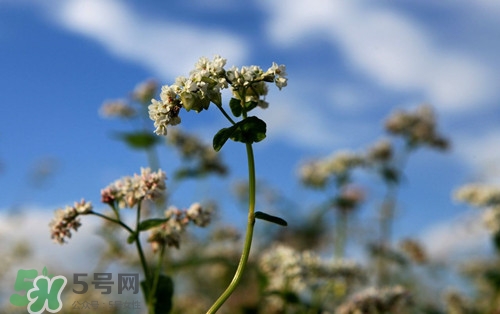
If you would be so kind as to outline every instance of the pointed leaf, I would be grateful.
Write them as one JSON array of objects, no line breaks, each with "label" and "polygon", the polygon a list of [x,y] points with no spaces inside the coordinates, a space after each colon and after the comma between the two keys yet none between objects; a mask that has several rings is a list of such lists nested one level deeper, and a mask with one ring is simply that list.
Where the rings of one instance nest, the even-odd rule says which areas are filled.
[{"label": "pointed leaf", "polygon": [[160,218],[155,218],[151,219],[145,220],[141,222],[140,223],[138,227],[138,231],[143,231],[148,230],[154,227],[158,226],[167,221],[168,221],[168,218],[158,219]]},{"label": "pointed leaf", "polygon": [[258,219],[265,220],[282,226],[286,226],[288,225],[286,221],[283,219],[279,217],[270,215],[269,214],[258,211],[255,214],[255,218]]}]

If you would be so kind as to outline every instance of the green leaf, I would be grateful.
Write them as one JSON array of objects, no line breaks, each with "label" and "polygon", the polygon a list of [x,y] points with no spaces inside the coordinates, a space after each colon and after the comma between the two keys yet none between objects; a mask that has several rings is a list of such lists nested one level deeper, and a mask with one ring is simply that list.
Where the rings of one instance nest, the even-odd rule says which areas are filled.
[{"label": "green leaf", "polygon": [[229,105],[232,112],[235,117],[239,117],[241,115],[242,111],[241,102],[240,100],[235,98],[231,98]]},{"label": "green leaf", "polygon": [[[154,308],[154,313],[159,314],[170,313],[172,306],[172,299],[174,291],[174,286],[173,282],[171,278],[165,275],[160,274],[158,280],[156,291],[154,297],[155,301]],[[149,299],[150,293],[150,286],[146,281],[142,281],[141,284],[146,301],[150,300]]]},{"label": "green leaf", "polygon": [[213,146],[214,150],[219,151],[225,143],[233,134],[236,130],[237,126],[237,124],[234,125],[228,128],[224,128],[218,131],[216,135],[214,136],[213,141]]},{"label": "green leaf", "polygon": [[288,225],[286,221],[283,219],[279,217],[270,215],[259,211],[258,210],[255,214],[255,218],[258,219],[265,220],[282,226],[286,226]]},{"label": "green leaf", "polygon": [[127,239],[127,243],[130,244],[134,243],[136,239],[136,234],[135,232],[131,234],[130,234]]},{"label": "green leaf", "polygon": [[235,124],[233,127],[237,127],[235,131],[231,134],[230,138],[235,141],[246,143],[250,144],[255,142],[259,142],[266,137],[266,123],[260,119],[254,116],[251,116]]},{"label": "green leaf", "polygon": [[123,141],[130,147],[134,149],[148,149],[155,145],[159,141],[159,137],[147,132],[139,131],[141,132],[123,132],[116,134],[116,137]]},{"label": "green leaf", "polygon": [[140,223],[138,227],[138,231],[143,231],[148,230],[152,228],[156,227],[164,223],[168,220],[168,218],[164,218],[162,219],[158,218],[155,218],[151,219],[145,220],[141,222]]}]

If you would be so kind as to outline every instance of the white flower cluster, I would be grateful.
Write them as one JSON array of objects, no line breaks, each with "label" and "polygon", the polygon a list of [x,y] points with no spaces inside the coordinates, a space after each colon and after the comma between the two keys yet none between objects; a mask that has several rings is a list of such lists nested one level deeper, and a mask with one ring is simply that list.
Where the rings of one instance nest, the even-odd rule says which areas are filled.
[{"label": "white flower cluster", "polygon": [[467,203],[474,206],[481,207],[495,206],[500,205],[500,188],[494,186],[483,184],[468,184],[458,189],[454,194],[454,198],[459,201]]},{"label": "white flower cluster", "polygon": [[331,177],[341,177],[347,175],[347,173],[355,167],[362,166],[365,162],[363,157],[355,153],[347,151],[341,151],[329,157],[304,164],[300,169],[300,177],[303,183],[309,186],[316,187],[324,187]]},{"label": "white flower cluster", "polygon": [[318,289],[322,284],[327,285],[338,279],[351,283],[365,281],[366,275],[360,266],[352,261],[342,260],[325,260],[310,251],[299,252],[289,247],[282,245],[277,245],[263,253],[259,262],[260,268],[269,278],[269,284],[268,289],[282,291],[286,289],[297,293],[307,288],[314,289]]},{"label": "white flower cluster", "polygon": [[371,287],[358,293],[345,302],[336,309],[336,314],[352,314],[371,313],[375,314],[398,313],[406,313],[412,306],[412,300],[408,291],[400,286],[378,289]]},{"label": "white flower cluster", "polygon": [[73,206],[68,206],[64,209],[58,209],[55,214],[55,218],[49,223],[51,234],[51,238],[56,242],[61,244],[65,243],[65,238],[71,238],[71,228],[76,232],[81,225],[80,220],[78,217],[80,215],[84,215],[89,214],[92,210],[92,204],[82,199],[80,202],[75,202]]},{"label": "white flower cluster", "polygon": [[287,246],[282,245],[278,245],[264,252],[259,261],[260,268],[269,278],[268,290],[283,290],[286,288],[295,291],[299,291],[305,288],[305,277],[307,274],[307,267],[309,255],[304,255]]},{"label": "white flower cluster", "polygon": [[144,199],[156,200],[160,198],[166,188],[165,182],[166,178],[166,174],[161,169],[156,172],[152,172],[150,168],[141,168],[141,175],[135,174],[131,177],[127,176],[117,180],[101,191],[101,202],[109,204],[117,204],[119,208],[131,208]]},{"label": "white flower cluster", "polygon": [[181,236],[185,231],[190,222],[198,226],[203,227],[207,226],[210,223],[212,211],[209,209],[204,208],[198,203],[194,203],[186,210],[181,210],[172,206],[165,211],[165,216],[168,220],[159,226],[152,229],[151,233],[148,239],[152,246],[154,253],[162,246],[174,247],[179,248],[180,244]]},{"label": "white flower cluster", "polygon": [[259,67],[255,66],[238,68],[234,67],[225,71],[226,60],[220,56],[215,56],[212,61],[204,57],[200,58],[188,77],[179,76],[171,86],[166,85],[162,87],[159,100],[152,99],[151,105],[148,106],[150,119],[154,121],[155,133],[159,135],[167,135],[167,125],[178,125],[181,121],[179,114],[181,107],[188,111],[193,110],[197,112],[208,109],[211,102],[222,107],[221,90],[227,88],[231,85],[234,94],[239,96],[252,97],[260,100],[260,96],[264,96],[268,93],[264,82],[274,82],[280,89],[287,85],[286,73],[284,65],[279,66],[275,63],[265,72]]},{"label": "white flower cluster", "polygon": [[494,233],[500,232],[500,188],[494,186],[483,184],[468,184],[458,189],[454,194],[454,198],[459,201],[464,202],[476,207],[485,208],[482,218],[487,229]]},{"label": "white flower cluster", "polygon": [[449,144],[445,138],[436,133],[436,123],[434,113],[431,107],[426,105],[422,105],[413,112],[398,111],[392,114],[387,120],[385,126],[388,132],[405,137],[408,141],[410,145],[426,144],[437,149],[447,149]]},{"label": "white flower cluster", "polygon": [[368,161],[373,163],[380,162],[387,162],[392,159],[393,153],[394,155],[393,148],[391,142],[386,139],[382,139],[377,142],[372,146],[369,149],[367,155],[367,159]]},{"label": "white flower cluster", "polygon": [[138,84],[134,89],[132,93],[132,98],[137,101],[144,104],[148,104],[154,96],[156,92],[158,87],[158,83],[154,80],[150,79],[150,80],[145,81]]},{"label": "white flower cluster", "polygon": [[136,111],[132,107],[123,100],[115,100],[109,101],[104,103],[99,110],[100,115],[105,118],[115,118],[115,117],[127,119],[136,116]]}]

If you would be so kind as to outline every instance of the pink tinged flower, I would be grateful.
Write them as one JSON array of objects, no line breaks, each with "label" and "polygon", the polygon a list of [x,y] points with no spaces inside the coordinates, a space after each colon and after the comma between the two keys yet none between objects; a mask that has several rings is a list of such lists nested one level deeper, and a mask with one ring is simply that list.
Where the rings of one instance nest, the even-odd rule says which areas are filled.
[{"label": "pink tinged flower", "polygon": [[142,189],[144,194],[144,198],[155,200],[162,196],[166,188],[165,182],[166,178],[166,174],[161,169],[156,172],[151,172],[151,168],[141,168],[140,185]]},{"label": "pink tinged flower", "polygon": [[132,208],[144,199],[155,200],[161,198],[166,187],[165,183],[166,175],[161,169],[153,173],[150,168],[141,168],[141,174],[135,174],[132,177],[128,176],[121,178],[102,190],[101,191],[101,199],[103,203],[113,204],[116,201],[119,208]]},{"label": "pink tinged flower", "polygon": [[55,214],[55,217],[49,224],[51,234],[51,238],[56,242],[60,244],[66,243],[66,238],[72,238],[71,230],[77,231],[81,225],[80,220],[78,217],[81,214],[88,214],[92,209],[92,205],[89,203],[83,200],[80,202],[76,202],[74,207],[68,206],[64,209],[58,209]]}]

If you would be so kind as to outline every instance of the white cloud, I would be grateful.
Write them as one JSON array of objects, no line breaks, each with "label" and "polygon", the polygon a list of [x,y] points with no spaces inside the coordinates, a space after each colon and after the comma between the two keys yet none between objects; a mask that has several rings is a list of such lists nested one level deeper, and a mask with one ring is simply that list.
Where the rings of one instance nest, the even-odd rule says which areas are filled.
[{"label": "white cloud", "polygon": [[81,34],[99,42],[112,53],[119,57],[133,61],[143,65],[162,78],[170,78],[189,71],[200,56],[204,55],[211,58],[214,54],[219,54],[227,58],[230,63],[238,64],[244,60],[247,49],[244,41],[235,36],[219,30],[201,26],[156,20],[144,17],[134,12],[122,2],[114,0],[65,0],[57,2],[57,7],[52,2],[50,8],[53,18],[64,27],[70,30]]},{"label": "white cloud", "polygon": [[27,244],[33,255],[21,264],[16,260],[16,267],[25,267],[44,266],[55,269],[62,269],[66,271],[78,271],[79,268],[85,270],[92,269],[98,260],[99,248],[103,249],[105,245],[100,237],[95,234],[96,228],[100,222],[99,219],[92,217],[83,217],[82,222],[82,226],[77,232],[73,232],[73,237],[64,245],[60,245],[53,242],[50,238],[50,233],[48,225],[52,218],[54,210],[48,210],[34,207],[30,207],[30,209],[15,215],[9,215],[4,209],[0,213],[0,238],[10,240],[8,241],[3,241],[2,250],[2,255],[6,258],[10,258],[11,250],[17,245],[23,243]]},{"label": "white cloud", "polygon": [[479,212],[470,212],[458,216],[448,221],[444,221],[430,226],[423,231],[420,237],[429,255],[433,260],[444,261],[449,261],[458,255],[466,253],[471,253],[480,254],[488,251],[489,243],[489,235],[482,222]]},{"label": "white cloud", "polygon": [[376,84],[393,91],[414,92],[422,93],[424,99],[447,111],[461,111],[474,108],[492,99],[496,92],[492,84],[494,76],[486,65],[463,52],[441,47],[433,39],[430,33],[416,21],[393,9],[381,7],[359,1],[344,1],[314,0],[309,2],[299,1],[290,1],[285,5],[272,1],[261,1],[267,9],[270,17],[268,31],[274,42],[283,45],[298,45],[310,34],[323,34],[343,53],[346,60]]},{"label": "white cloud", "polygon": [[330,147],[340,142],[339,136],[334,133],[332,129],[331,118],[325,110],[312,105],[297,102],[298,97],[293,97],[293,92],[288,93],[286,92],[274,94],[277,100],[272,102],[269,108],[262,111],[260,115],[267,125],[267,135],[270,139],[277,138],[283,138],[295,145],[302,147]]}]

